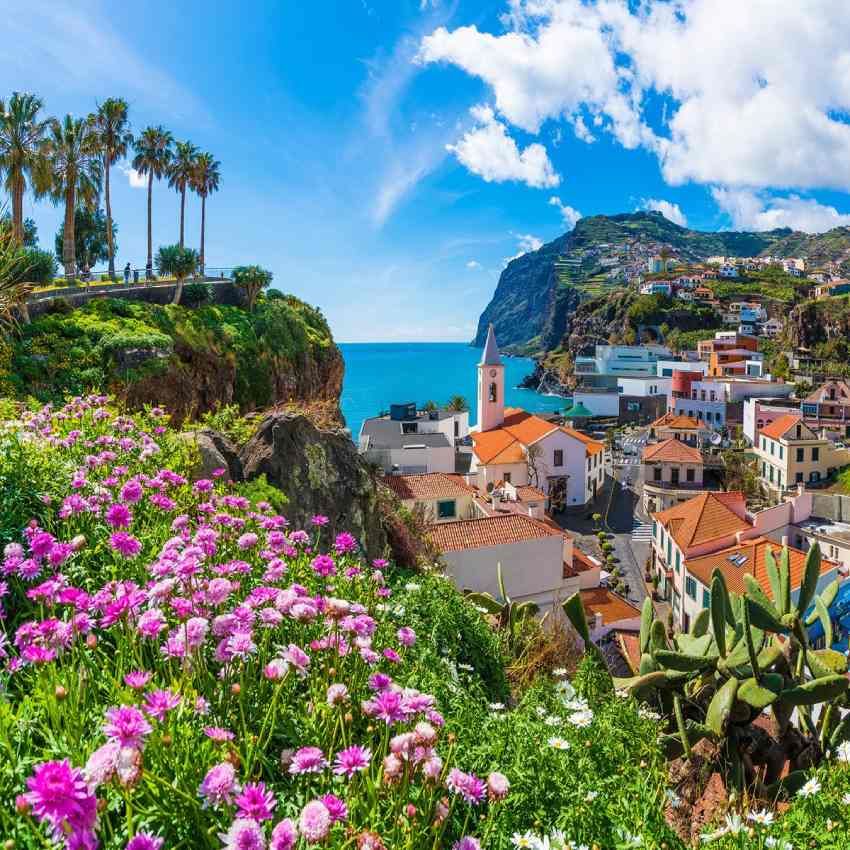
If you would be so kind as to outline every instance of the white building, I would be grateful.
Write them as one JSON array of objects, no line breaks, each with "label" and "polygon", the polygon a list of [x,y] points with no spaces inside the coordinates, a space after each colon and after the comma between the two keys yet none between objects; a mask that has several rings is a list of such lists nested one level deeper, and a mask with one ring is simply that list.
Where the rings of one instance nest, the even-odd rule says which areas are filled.
[{"label": "white building", "polygon": [[545,493],[553,509],[584,505],[595,498],[604,483],[606,459],[604,445],[571,428],[562,427],[520,409],[504,407],[504,369],[491,325],[481,362],[478,366],[478,424],[471,432],[473,447],[468,481],[483,493],[488,492],[503,481],[517,486],[530,485],[538,487]]},{"label": "white building", "polygon": [[652,344],[637,346],[615,345],[596,345],[594,356],[578,356],[575,360],[575,373],[577,377],[596,376],[613,378],[651,376],[657,373],[656,366],[657,360],[671,357],[671,351],[665,346]]},{"label": "white building", "polygon": [[[690,416],[704,422],[716,430],[721,430],[731,423],[743,423],[743,404],[746,399],[756,397],[781,399],[790,397],[794,391],[793,384],[779,383],[759,378],[740,377],[714,378],[708,377],[701,381],[692,382],[690,398],[672,398],[674,413]],[[752,361],[751,368],[756,369],[760,365],[760,361]]]},{"label": "white building", "polygon": [[393,404],[389,415],[367,419],[362,423],[358,444],[360,453],[383,469],[385,473],[419,474],[435,472],[454,473],[456,446],[469,435],[468,411],[439,410],[429,411],[417,410],[414,403],[401,404]]}]

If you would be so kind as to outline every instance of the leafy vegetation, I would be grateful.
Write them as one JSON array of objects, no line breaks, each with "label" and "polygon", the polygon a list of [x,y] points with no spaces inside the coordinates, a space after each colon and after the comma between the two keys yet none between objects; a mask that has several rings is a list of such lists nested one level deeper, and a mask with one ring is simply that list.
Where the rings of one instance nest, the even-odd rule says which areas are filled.
[{"label": "leafy vegetation", "polygon": [[186,248],[178,244],[159,247],[156,259],[156,266],[159,273],[166,276],[173,276],[177,283],[173,300],[173,305],[179,305],[182,297],[184,281],[197,271],[199,260],[198,253],[192,249]]}]

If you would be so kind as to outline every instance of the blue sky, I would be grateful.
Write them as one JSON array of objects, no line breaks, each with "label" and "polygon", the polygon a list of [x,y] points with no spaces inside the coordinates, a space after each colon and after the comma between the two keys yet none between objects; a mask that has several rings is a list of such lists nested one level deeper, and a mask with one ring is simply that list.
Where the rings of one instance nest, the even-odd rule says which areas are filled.
[{"label": "blue sky", "polygon": [[[257,262],[275,271],[275,285],[323,308],[338,340],[468,340],[507,259],[565,232],[577,216],[654,207],[695,228],[795,226],[815,231],[850,222],[850,72],[850,54],[841,35],[850,29],[850,4],[840,0],[778,5],[772,0],[647,0],[339,0],[335,2],[127,3],[0,0],[12,47],[0,57],[2,89],[36,91],[50,114],[84,113],[108,95],[128,98],[134,129],[159,123],[214,154],[222,162],[222,190],[208,202],[207,261],[210,266]],[[145,255],[145,194],[124,167],[113,171],[113,205],[120,232],[120,263],[143,264]],[[162,182],[154,189],[154,243],[177,241],[177,196]],[[26,212],[37,220],[42,242],[51,245],[62,211],[28,199]],[[197,240],[199,208],[191,198],[187,224],[190,243]]]}]

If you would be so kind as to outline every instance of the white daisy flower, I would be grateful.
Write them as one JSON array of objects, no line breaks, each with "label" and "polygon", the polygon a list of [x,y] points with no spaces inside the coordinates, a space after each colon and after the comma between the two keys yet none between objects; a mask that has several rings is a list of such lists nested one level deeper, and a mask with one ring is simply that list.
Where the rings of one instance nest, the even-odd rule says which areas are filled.
[{"label": "white daisy flower", "polygon": [[474,671],[474,669],[471,665],[463,663],[458,663],[457,665],[458,669],[464,670],[465,671],[470,672]]},{"label": "white daisy flower", "polygon": [[797,795],[806,798],[810,797],[818,793],[821,789],[821,784],[817,778],[814,777],[809,780],[798,790]]},{"label": "white daisy flower", "polygon": [[549,726],[556,726],[560,725],[561,721],[559,717],[555,716],[549,716],[544,719],[544,723]]},{"label": "white daisy flower", "polygon": [[496,712],[501,711],[505,709],[505,704],[500,702],[494,702],[489,704],[489,710]]},{"label": "white daisy flower", "polygon": [[562,750],[566,750],[570,748],[570,743],[565,738],[554,736],[548,739],[548,745],[555,749]]},{"label": "white daisy flower", "polygon": [[405,584],[405,589],[409,592],[416,592],[421,589],[421,585],[411,582]]},{"label": "white daisy flower", "polygon": [[836,748],[836,756],[839,761],[847,763],[850,763],[850,741],[845,741]]},{"label": "white daisy flower", "polygon": [[774,820],[774,814],[766,809],[748,813],[748,819],[754,823],[764,826],[770,826]]},{"label": "white daisy flower", "polygon": [[594,716],[592,711],[588,709],[575,712],[567,718],[571,724],[579,728],[587,728],[592,724]]},{"label": "white daisy flower", "polygon": [[511,839],[513,846],[517,848],[535,848],[537,841],[536,836],[529,832],[523,833],[525,834],[514,833]]},{"label": "white daisy flower", "polygon": [[593,802],[598,796],[599,792],[597,791],[589,791],[585,796],[585,802]]}]

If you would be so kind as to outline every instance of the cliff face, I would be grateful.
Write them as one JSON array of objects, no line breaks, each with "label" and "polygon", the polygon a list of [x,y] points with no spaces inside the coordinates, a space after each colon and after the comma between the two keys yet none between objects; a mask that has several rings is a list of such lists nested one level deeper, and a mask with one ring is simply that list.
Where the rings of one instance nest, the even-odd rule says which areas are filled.
[{"label": "cliff face", "polygon": [[195,307],[147,304],[116,299],[98,299],[75,309],[61,305],[27,325],[11,350],[7,363],[0,362],[0,394],[23,396],[32,395],[44,401],[55,401],[92,390],[108,391],[135,408],[147,404],[165,405],[178,424],[224,404],[236,404],[244,412],[262,410],[277,404],[327,402],[338,405],[344,369],[343,359],[319,310],[291,297],[264,298],[252,313],[233,305],[202,305]]},{"label": "cliff face", "polygon": [[680,227],[654,211],[610,216],[596,216],[580,220],[572,231],[532,252],[513,260],[501,274],[493,298],[481,315],[473,345],[483,346],[488,324],[493,322],[501,346],[540,354],[561,347],[573,332],[574,314],[588,299],[611,298],[628,278],[646,270],[647,259],[666,249],[683,262],[696,262],[714,255],[752,256],[758,255],[811,257],[813,262],[843,261],[850,257],[850,228],[838,228],[827,233],[812,236],[783,229],[759,233],[737,232],[702,232]]}]

